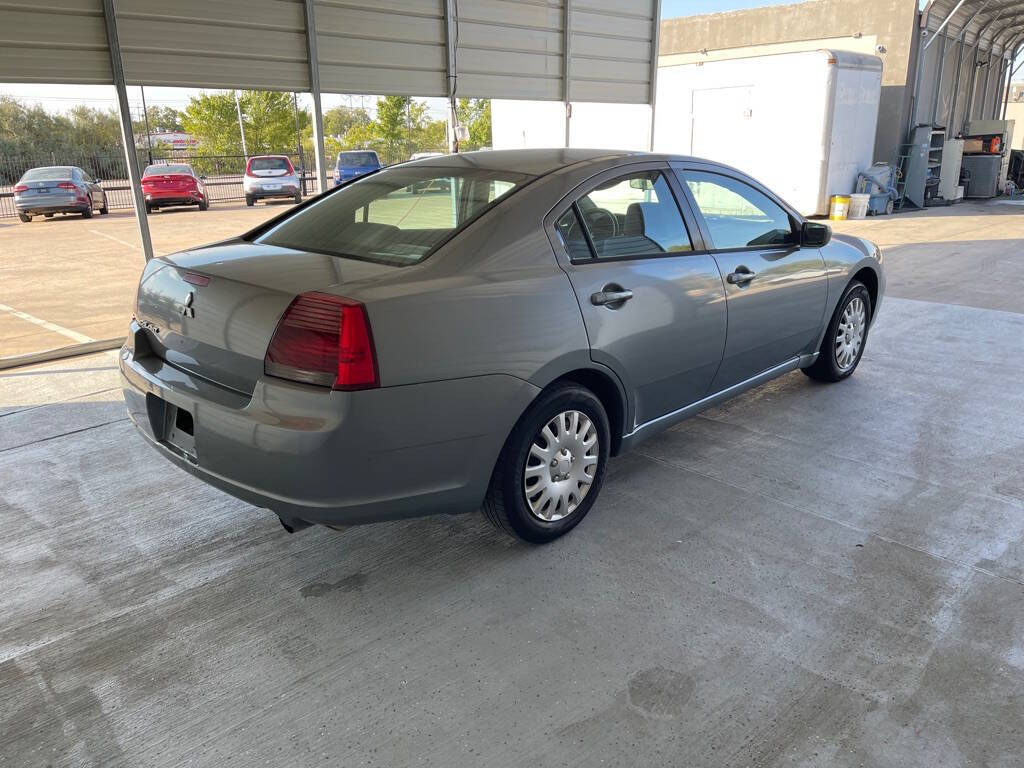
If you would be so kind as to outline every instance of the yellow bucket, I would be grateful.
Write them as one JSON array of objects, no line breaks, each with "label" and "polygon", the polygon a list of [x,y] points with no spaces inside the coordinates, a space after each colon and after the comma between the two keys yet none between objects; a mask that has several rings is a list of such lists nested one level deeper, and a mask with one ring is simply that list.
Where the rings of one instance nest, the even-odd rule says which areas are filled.
[{"label": "yellow bucket", "polygon": [[833,195],[830,199],[829,220],[847,220],[849,209],[851,199],[849,195]]}]

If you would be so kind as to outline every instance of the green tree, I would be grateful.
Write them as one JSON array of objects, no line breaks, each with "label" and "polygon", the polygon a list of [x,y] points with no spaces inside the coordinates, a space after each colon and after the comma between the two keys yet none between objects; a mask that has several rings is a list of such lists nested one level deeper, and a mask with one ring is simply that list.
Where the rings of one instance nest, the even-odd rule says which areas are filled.
[{"label": "green tree", "polygon": [[340,105],[327,110],[323,115],[324,133],[328,136],[343,136],[353,127],[359,125],[368,125],[373,121],[365,109]]},{"label": "green tree", "polygon": [[469,150],[492,146],[491,102],[487,99],[471,99],[463,98],[457,100],[456,113],[461,125],[467,127],[469,134],[468,140],[460,143],[460,149]]},{"label": "green tree", "polygon": [[[183,131],[182,116],[179,111],[171,107],[153,105],[146,108],[150,132],[174,132]],[[146,120],[142,118],[133,121],[133,127],[136,134],[144,135],[146,131]]]},{"label": "green tree", "polygon": [[[296,130],[296,118],[291,94],[263,91],[243,91],[238,94],[248,154],[252,155],[290,151],[295,144]],[[213,154],[242,154],[242,144],[233,92],[202,94],[191,99],[182,116],[181,123],[185,130],[199,140],[203,150]],[[310,116],[302,109],[298,114],[300,133],[310,124]]]}]

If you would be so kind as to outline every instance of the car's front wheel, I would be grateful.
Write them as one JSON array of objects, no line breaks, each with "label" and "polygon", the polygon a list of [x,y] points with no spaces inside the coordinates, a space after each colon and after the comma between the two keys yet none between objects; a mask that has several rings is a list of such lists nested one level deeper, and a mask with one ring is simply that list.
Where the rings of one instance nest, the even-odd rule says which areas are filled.
[{"label": "car's front wheel", "polygon": [[871,318],[872,308],[870,293],[861,281],[853,280],[847,288],[837,306],[823,339],[817,361],[802,371],[812,379],[828,382],[837,382],[851,375],[858,365],[863,354]]},{"label": "car's front wheel", "polygon": [[602,403],[592,392],[576,384],[566,383],[554,386],[542,393],[521,417],[506,442],[493,473],[483,511],[488,520],[502,531],[532,543],[548,543],[566,533],[578,524],[594,504],[602,485],[611,442],[608,418]]},{"label": "car's front wheel", "polygon": [[107,215],[109,212],[108,201],[106,196],[104,193],[102,200],[102,206],[99,211],[101,215]]}]

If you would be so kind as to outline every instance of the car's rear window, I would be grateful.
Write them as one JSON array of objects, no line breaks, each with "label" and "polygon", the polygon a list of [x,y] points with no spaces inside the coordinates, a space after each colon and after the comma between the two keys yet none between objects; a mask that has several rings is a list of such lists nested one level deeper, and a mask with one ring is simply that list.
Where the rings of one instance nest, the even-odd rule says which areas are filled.
[{"label": "car's rear window", "polygon": [[339,153],[337,163],[339,167],[379,167],[379,161],[377,155],[373,152],[346,152]]},{"label": "car's rear window", "polygon": [[396,167],[366,177],[342,188],[290,216],[257,238],[259,243],[401,266],[414,264],[422,260],[436,247],[516,188],[526,183],[530,177],[514,172],[432,167]]},{"label": "car's rear window", "polygon": [[25,173],[21,180],[24,181],[42,181],[72,179],[72,167],[60,166],[62,167],[44,167],[31,169]]},{"label": "car's rear window", "polygon": [[146,168],[143,175],[146,176],[158,175],[181,174],[193,175],[192,168],[187,165],[151,165]]},{"label": "car's rear window", "polygon": [[252,171],[291,170],[289,163],[285,158],[275,157],[257,157],[250,160],[250,168]]}]

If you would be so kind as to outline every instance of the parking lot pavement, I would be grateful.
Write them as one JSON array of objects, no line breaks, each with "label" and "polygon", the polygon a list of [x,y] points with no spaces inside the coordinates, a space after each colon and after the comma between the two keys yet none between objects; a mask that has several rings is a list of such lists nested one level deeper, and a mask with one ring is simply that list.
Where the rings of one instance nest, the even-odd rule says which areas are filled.
[{"label": "parking lot pavement", "polygon": [[[272,515],[225,496],[169,465],[134,435],[120,405],[114,352],[0,373],[0,739],[0,762],[34,765],[287,765],[596,766],[1017,766],[1024,751],[1024,364],[1020,355],[1024,313],[985,307],[1011,301],[1010,288],[949,300],[953,284],[920,285],[896,266],[919,225],[948,239],[913,258],[942,271],[952,259],[983,263],[1017,221],[950,222],[931,213],[932,223],[849,222],[842,227],[884,229],[892,251],[890,291],[855,376],[840,385],[819,385],[795,372],[686,422],[613,461],[601,499],[574,533],[544,548],[518,544],[495,533],[476,514],[285,535]],[[993,235],[960,251],[964,228]],[[1020,273],[1024,248],[1001,255]]]},{"label": "parking lot pavement", "polygon": [[[124,335],[143,262],[134,215],[129,211],[115,211],[108,215],[85,219],[77,215],[35,219],[29,224],[6,220],[0,228],[0,281],[4,285],[0,301],[0,358],[66,346],[84,340],[113,338]],[[239,234],[290,206],[276,201],[248,208],[242,203],[217,204],[203,213],[194,208],[167,209],[150,215],[149,220],[156,253],[165,253]]]}]

